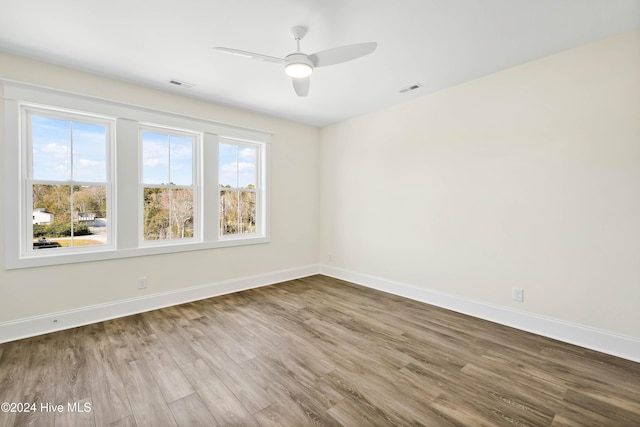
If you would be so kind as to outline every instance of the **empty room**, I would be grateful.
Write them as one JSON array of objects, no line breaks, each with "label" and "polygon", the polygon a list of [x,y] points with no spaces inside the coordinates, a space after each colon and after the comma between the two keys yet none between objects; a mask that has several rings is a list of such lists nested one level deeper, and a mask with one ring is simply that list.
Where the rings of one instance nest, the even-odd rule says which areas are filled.
[{"label": "empty room", "polygon": [[154,1],[0,0],[0,201],[0,426],[507,426],[640,426],[640,0],[328,0]]}]

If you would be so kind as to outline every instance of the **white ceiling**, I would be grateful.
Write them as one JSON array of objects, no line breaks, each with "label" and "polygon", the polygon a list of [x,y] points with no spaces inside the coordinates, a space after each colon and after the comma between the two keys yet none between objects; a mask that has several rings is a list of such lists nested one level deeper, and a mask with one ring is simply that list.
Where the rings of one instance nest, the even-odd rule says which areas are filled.
[{"label": "white ceiling", "polygon": [[[442,89],[567,49],[640,27],[640,0],[227,0],[110,0],[0,0],[0,50],[161,89],[319,126],[328,124]],[[316,69],[312,77],[309,96],[298,98],[280,65],[241,58],[211,50],[216,45],[282,57],[296,50],[288,29],[295,25],[308,25],[309,31],[302,43],[302,50],[308,54],[346,44],[376,41],[379,47],[373,54],[347,63]],[[171,78],[194,84],[192,88],[177,87],[167,83]],[[423,84],[423,88],[400,95],[399,90],[415,83]]]}]

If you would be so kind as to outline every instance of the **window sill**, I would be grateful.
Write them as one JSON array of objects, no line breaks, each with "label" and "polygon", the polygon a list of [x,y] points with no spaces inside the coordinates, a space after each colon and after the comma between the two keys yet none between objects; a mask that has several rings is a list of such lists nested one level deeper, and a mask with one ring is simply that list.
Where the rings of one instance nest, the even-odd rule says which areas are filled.
[{"label": "window sill", "polygon": [[168,245],[158,245],[134,248],[106,248],[99,250],[77,252],[49,253],[45,255],[24,256],[13,259],[6,259],[5,270],[68,264],[137,257],[213,249],[219,248],[269,243],[269,238],[252,236],[246,237],[222,238],[218,241],[212,242],[173,243]]}]

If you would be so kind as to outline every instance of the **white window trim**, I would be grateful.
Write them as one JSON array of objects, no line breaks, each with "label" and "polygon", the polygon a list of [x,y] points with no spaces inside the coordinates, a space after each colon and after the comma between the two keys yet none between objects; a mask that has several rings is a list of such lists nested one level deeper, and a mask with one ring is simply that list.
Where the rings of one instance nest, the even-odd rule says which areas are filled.
[{"label": "white window trim", "polygon": [[[243,141],[230,138],[220,138],[220,143],[227,143],[246,147],[257,148],[256,169],[256,187],[255,191],[256,195],[256,203],[257,207],[264,207],[264,202],[262,199],[264,195],[263,187],[266,180],[264,173],[267,168],[263,166],[262,157],[264,153],[260,150],[260,146],[254,142]],[[266,215],[262,212],[256,210],[256,227],[257,233],[238,234],[236,235],[219,235],[220,241],[238,240],[236,239],[250,238],[258,234],[264,227],[263,221],[266,219]],[[253,191],[238,187],[236,188],[230,188],[231,191]],[[218,184],[217,189],[217,198],[219,200],[222,189]],[[221,221],[220,209],[218,209],[217,221],[218,227]]]},{"label": "white window trim", "polygon": [[[5,250],[5,269],[13,269],[94,261],[245,245],[266,243],[270,242],[269,217],[269,182],[268,177],[271,133],[152,109],[9,81],[1,81],[4,91],[5,206],[4,210]],[[32,216],[25,216],[21,177],[21,169],[27,160],[21,150],[21,129],[20,108],[23,103],[34,104],[116,118],[115,131],[115,155],[111,161],[115,166],[115,196],[112,207],[112,214],[118,221],[110,224],[113,234],[113,247],[63,253],[59,252],[36,256],[25,255],[21,248],[21,232],[24,228],[24,222]],[[201,224],[201,239],[167,245],[140,246],[138,239],[139,234],[138,211],[139,168],[138,129],[140,124],[156,123],[163,127],[188,130],[203,134],[202,148],[198,162],[203,173],[200,192],[213,192],[217,197],[204,198],[204,203],[198,208],[202,218],[218,219],[215,224]],[[221,138],[258,144],[263,166],[261,170],[261,213],[262,228],[255,234],[218,238],[219,212],[218,205],[218,142]],[[207,174],[204,165],[216,165],[215,172]]]},{"label": "white window trim", "polygon": [[[139,123],[138,132],[138,150],[139,155],[138,168],[138,183],[139,187],[138,194],[139,199],[138,204],[138,218],[139,222],[138,243],[138,247],[183,244],[194,243],[203,241],[202,230],[202,211],[200,202],[204,196],[202,192],[201,177],[204,168],[200,160],[202,148],[202,141],[203,137],[201,133],[154,124]],[[178,239],[148,240],[144,239],[144,187],[162,187],[168,189],[173,189],[186,188],[193,189],[194,195],[194,205],[193,209],[194,213],[194,236],[190,238]],[[193,158],[192,167],[192,186],[170,185],[160,185],[145,183],[143,181],[143,151],[142,136],[145,131],[167,134],[173,136],[181,136],[188,137],[193,139],[192,148],[192,154]]]},{"label": "white window trim", "polygon": [[[23,103],[20,108],[21,130],[31,144],[33,143],[29,125],[31,116],[40,114],[59,119],[77,121],[82,118],[87,122],[105,125],[107,129],[106,142],[106,152],[107,156],[106,173],[106,182],[57,181],[41,180],[32,178],[33,174],[32,165],[32,147],[29,143],[21,144],[22,168],[22,175],[20,179],[23,184],[21,190],[21,209],[24,214],[20,216],[24,222],[24,228],[28,236],[33,236],[33,223],[25,220],[26,216],[33,208],[33,195],[28,191],[34,183],[54,185],[106,185],[107,195],[107,207],[108,217],[113,217],[113,193],[114,165],[113,158],[115,153],[114,146],[114,137],[115,120],[107,117],[94,115],[73,111],[47,107],[28,103]],[[21,257],[35,257],[50,256],[34,249],[23,235],[20,241]],[[107,229],[107,243],[99,246],[99,250],[115,249],[113,228],[110,223]],[[65,254],[77,254],[85,252],[90,252],[98,248],[86,247],[69,247],[55,250]]]}]

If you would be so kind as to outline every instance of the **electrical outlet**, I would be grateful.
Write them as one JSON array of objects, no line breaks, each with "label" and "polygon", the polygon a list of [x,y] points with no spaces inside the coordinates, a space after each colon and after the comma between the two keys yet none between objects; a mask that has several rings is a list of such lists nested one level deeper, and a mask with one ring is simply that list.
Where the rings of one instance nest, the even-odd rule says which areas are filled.
[{"label": "electrical outlet", "polygon": [[520,288],[513,288],[512,293],[512,298],[514,301],[523,302],[524,300],[524,289]]},{"label": "electrical outlet", "polygon": [[140,289],[146,289],[147,287],[147,278],[145,277],[141,277],[137,279],[137,288]]}]

